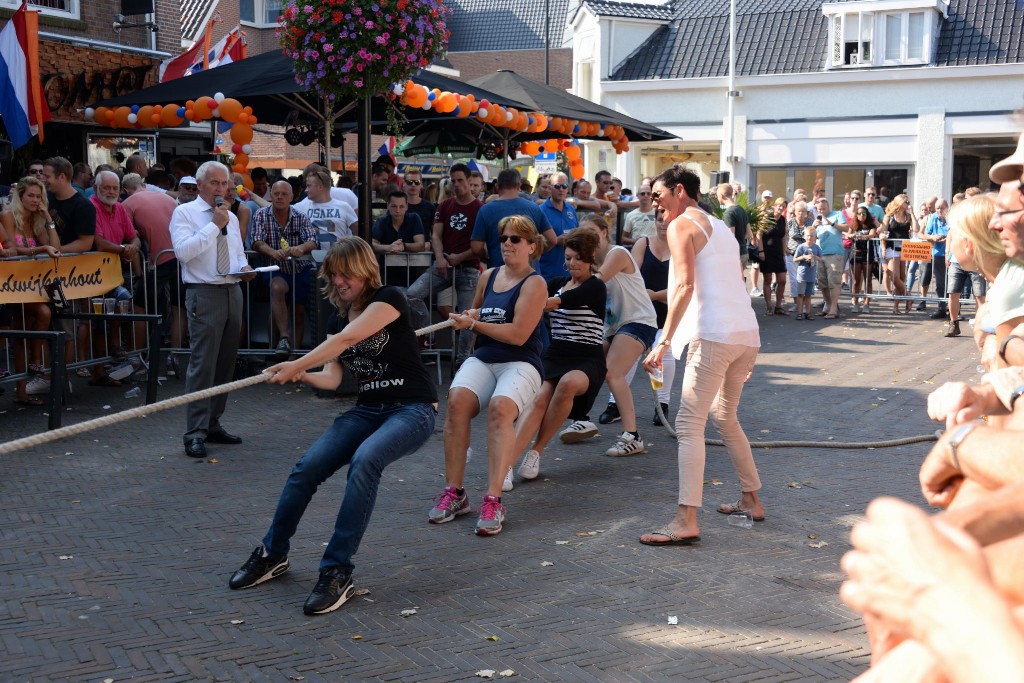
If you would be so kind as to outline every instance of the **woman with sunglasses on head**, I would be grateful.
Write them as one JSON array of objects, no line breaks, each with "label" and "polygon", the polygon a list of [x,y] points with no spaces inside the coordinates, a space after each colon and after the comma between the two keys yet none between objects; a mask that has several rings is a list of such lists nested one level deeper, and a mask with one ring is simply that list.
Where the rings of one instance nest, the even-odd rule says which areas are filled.
[{"label": "woman with sunglasses on head", "polygon": [[472,510],[463,482],[471,433],[470,421],[487,407],[488,474],[487,487],[475,531],[476,535],[487,536],[500,533],[506,514],[501,498],[504,483],[516,458],[515,423],[540,388],[542,373],[540,324],[547,296],[547,284],[532,268],[531,261],[543,251],[544,241],[533,222],[524,216],[511,215],[498,222],[499,239],[504,265],[485,271],[479,279],[472,307],[464,312],[450,315],[456,329],[476,332],[475,352],[459,369],[449,390],[444,430],[446,486],[428,515],[428,522],[436,524],[446,523]]},{"label": "woman with sunglasses on head", "polygon": [[[516,427],[516,452],[521,452],[534,438],[532,448],[525,453],[518,472],[523,479],[532,480],[539,475],[540,460],[545,448],[567,417],[576,420],[563,434],[563,440],[570,443],[598,435],[596,427],[585,419],[603,384],[606,372],[603,338],[606,292],[605,284],[594,274],[596,254],[600,241],[597,232],[587,226],[573,230],[566,235],[564,260],[569,274],[548,280],[548,297],[545,308],[551,322],[551,340],[542,357],[544,382],[539,392],[518,421]],[[506,490],[511,490],[510,477],[506,482]],[[567,440],[565,434],[574,435]]]},{"label": "woman with sunglasses on head", "polygon": [[[303,608],[306,615],[323,614],[337,609],[353,595],[352,563],[374,508],[381,474],[385,466],[419,449],[433,433],[437,402],[436,388],[419,355],[406,297],[400,288],[382,286],[376,258],[368,243],[351,235],[338,240],[327,253],[319,274],[325,294],[339,314],[330,321],[327,339],[305,356],[267,368],[272,383],[303,382],[319,389],[336,391],[342,379],[343,368],[355,376],[359,392],[355,407],[342,414],[299,460],[287,479],[269,529],[260,545],[228,582],[231,589],[249,588],[283,574],[287,570],[290,539],[317,488],[343,466],[348,466],[346,486],[332,536],[321,559],[319,579]],[[317,372],[306,372],[317,365],[324,368]]]},{"label": "woman with sunglasses on head", "polygon": [[878,228],[877,224],[867,207],[858,205],[851,210],[852,218],[848,224],[847,233],[853,241],[854,245],[853,256],[853,306],[854,312],[862,312],[862,299],[865,312],[870,305],[870,296],[873,292],[873,288],[871,268],[871,250],[873,246],[871,240],[877,236]]},{"label": "woman with sunglasses on head", "polygon": [[[906,279],[906,262],[901,259],[902,243],[911,239],[912,234],[917,233],[919,229],[912,207],[906,194],[900,194],[891,200],[885,209],[885,216],[881,228],[882,239],[881,246],[882,252],[887,260],[885,268],[885,286],[894,296],[903,296],[907,294]],[[893,313],[899,313],[901,303],[895,299]],[[911,302],[907,299],[904,309],[904,313],[910,313]]]},{"label": "woman with sunglasses on head", "polygon": [[[11,256],[48,256],[56,259],[60,254],[60,239],[48,212],[47,189],[41,180],[33,176],[28,176],[18,181],[11,194],[10,209],[0,214],[0,241]],[[31,394],[48,391],[49,383],[43,377],[43,340],[32,340],[27,365],[25,341],[14,342],[16,369],[20,372],[28,371],[34,377],[31,381],[22,380],[17,383],[15,402],[31,406],[42,406],[45,402]],[[31,331],[45,331],[51,327],[51,309],[47,303],[27,303],[19,306],[11,306],[16,328]]]}]

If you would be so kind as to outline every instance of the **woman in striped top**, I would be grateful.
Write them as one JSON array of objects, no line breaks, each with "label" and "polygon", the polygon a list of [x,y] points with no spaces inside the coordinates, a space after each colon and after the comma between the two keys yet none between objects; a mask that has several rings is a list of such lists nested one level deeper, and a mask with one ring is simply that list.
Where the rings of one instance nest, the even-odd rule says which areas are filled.
[{"label": "woman in striped top", "polygon": [[[544,373],[543,385],[518,422],[516,433],[516,448],[521,451],[536,436],[531,449],[526,452],[517,473],[524,479],[535,479],[539,474],[539,462],[544,449],[566,418],[584,421],[604,381],[606,370],[603,343],[603,336],[606,287],[602,280],[594,276],[595,255],[600,242],[596,231],[588,228],[577,228],[566,235],[564,247],[566,267],[570,275],[553,278],[548,284],[549,294],[545,308],[551,322],[551,341],[542,358]],[[580,433],[579,440],[598,434],[593,423],[581,422],[590,427],[591,434]]]}]

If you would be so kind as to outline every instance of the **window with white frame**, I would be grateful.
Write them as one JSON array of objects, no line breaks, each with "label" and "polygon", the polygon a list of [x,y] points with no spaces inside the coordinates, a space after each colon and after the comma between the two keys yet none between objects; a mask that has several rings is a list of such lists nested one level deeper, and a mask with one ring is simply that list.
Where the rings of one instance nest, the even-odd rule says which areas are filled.
[{"label": "window with white frame", "polygon": [[284,4],[282,0],[240,0],[240,20],[249,23],[259,26],[276,26]]},{"label": "window with white frame", "polygon": [[827,63],[830,68],[848,68],[929,64],[931,60],[940,18],[946,16],[948,9],[948,0],[855,0],[851,2],[833,2],[823,4],[823,13],[828,17],[830,38]]},{"label": "window with white frame", "polygon": [[[28,0],[29,8],[39,10],[46,15],[78,19],[80,18],[80,9],[79,0]],[[16,9],[22,5],[21,0],[0,0],[0,7],[4,7]]]}]

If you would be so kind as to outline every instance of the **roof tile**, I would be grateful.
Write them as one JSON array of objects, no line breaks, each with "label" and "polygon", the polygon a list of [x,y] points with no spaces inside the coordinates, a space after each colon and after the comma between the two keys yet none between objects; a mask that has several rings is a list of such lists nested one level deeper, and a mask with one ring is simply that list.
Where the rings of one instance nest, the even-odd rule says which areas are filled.
[{"label": "roof tile", "polygon": [[526,49],[542,49],[545,44],[545,10],[550,5],[550,47],[561,47],[567,19],[569,0],[552,0],[545,2],[538,0],[451,0],[444,0],[446,5],[453,10],[447,24],[451,32],[448,48],[451,52],[521,50]]}]

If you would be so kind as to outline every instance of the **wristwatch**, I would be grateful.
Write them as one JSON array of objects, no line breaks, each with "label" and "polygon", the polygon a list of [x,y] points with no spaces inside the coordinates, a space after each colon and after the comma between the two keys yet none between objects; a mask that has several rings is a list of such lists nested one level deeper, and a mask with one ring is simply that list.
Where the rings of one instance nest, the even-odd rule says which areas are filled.
[{"label": "wristwatch", "polygon": [[953,431],[947,442],[951,452],[952,461],[956,470],[962,472],[958,458],[958,448],[965,438],[978,426],[978,422],[970,422],[959,426]]},{"label": "wristwatch", "polygon": [[661,346],[670,347],[672,343],[670,338],[666,338],[661,340],[658,344],[658,346]]}]

